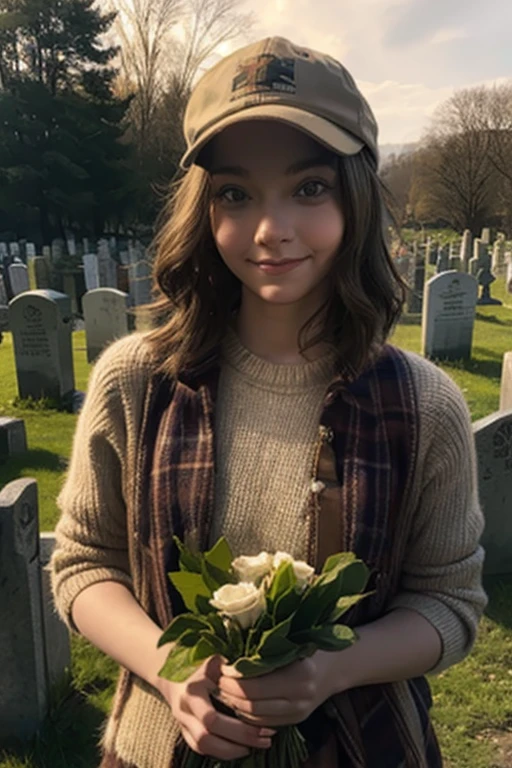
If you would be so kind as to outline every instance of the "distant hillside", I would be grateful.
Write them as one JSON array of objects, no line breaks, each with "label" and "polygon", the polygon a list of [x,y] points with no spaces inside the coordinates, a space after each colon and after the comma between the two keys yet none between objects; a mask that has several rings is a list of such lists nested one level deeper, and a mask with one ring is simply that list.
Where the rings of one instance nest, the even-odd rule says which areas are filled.
[{"label": "distant hillside", "polygon": [[407,154],[413,152],[417,149],[419,142],[412,142],[414,143],[397,144],[393,144],[389,143],[380,145],[379,150],[381,162],[385,161],[388,157],[394,154],[396,155]]}]

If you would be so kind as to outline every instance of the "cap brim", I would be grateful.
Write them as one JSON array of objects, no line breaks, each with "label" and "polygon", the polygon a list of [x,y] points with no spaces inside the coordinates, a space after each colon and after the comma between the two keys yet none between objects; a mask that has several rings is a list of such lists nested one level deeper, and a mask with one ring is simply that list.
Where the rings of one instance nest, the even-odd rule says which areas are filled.
[{"label": "cap brim", "polygon": [[276,120],[296,128],[302,131],[323,145],[337,153],[344,155],[356,155],[362,148],[365,143],[352,134],[340,128],[330,121],[317,115],[298,108],[280,104],[271,104],[267,103],[247,108],[227,116],[202,134],[199,140],[194,143],[183,156],[180,162],[181,167],[186,170],[195,162],[199,153],[213,137],[229,126],[241,122],[252,120]]}]

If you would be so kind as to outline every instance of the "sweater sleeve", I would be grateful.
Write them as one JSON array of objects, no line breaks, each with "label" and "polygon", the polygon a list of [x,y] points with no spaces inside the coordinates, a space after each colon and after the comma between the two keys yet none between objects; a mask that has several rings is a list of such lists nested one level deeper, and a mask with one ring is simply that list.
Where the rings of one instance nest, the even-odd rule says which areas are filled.
[{"label": "sweater sleeve", "polygon": [[71,614],[73,601],[82,590],[95,583],[110,580],[122,583],[131,589],[132,583],[129,565],[123,471],[127,451],[124,412],[119,385],[121,340],[106,350],[92,371],[83,408],[79,416],[74,438],[71,459],[65,482],[57,500],[61,515],[55,531],[56,544],[50,565],[54,601],[59,614],[71,630],[76,631]]},{"label": "sweater sleeve", "polygon": [[428,429],[431,433],[428,450],[421,468],[422,480],[419,501],[406,551],[399,592],[392,601],[390,608],[405,608],[417,611],[435,627],[442,641],[442,652],[439,660],[429,674],[436,674],[463,659],[469,652],[475,640],[477,626],[487,602],[481,579],[484,554],[479,542],[484,523],[478,497],[475,447],[469,413],[461,392],[448,376],[439,371],[440,376],[435,409],[429,408],[431,423]]}]

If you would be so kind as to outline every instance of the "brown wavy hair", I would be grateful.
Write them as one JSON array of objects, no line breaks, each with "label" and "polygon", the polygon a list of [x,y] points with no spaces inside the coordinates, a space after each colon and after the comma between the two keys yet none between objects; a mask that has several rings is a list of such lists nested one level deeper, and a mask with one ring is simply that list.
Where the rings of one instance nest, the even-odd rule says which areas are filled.
[{"label": "brown wavy hair", "polygon": [[[209,173],[201,167],[193,166],[173,188],[162,212],[153,246],[154,254],[153,274],[155,299],[151,309],[156,322],[148,337],[163,372],[173,377],[184,371],[193,369],[216,349],[223,337],[232,314],[240,305],[241,283],[228,269],[219,254],[210,228],[209,211],[212,196]],[[301,353],[321,342],[330,344],[337,350],[341,364],[352,376],[360,373],[387,338],[401,312],[405,296],[405,284],[397,273],[390,255],[385,230],[385,215],[392,221],[389,211],[389,193],[378,176],[376,162],[368,150],[364,147],[357,155],[338,157],[341,204],[345,221],[345,229],[339,255],[332,267],[331,293],[326,302],[300,330],[298,342]]]}]

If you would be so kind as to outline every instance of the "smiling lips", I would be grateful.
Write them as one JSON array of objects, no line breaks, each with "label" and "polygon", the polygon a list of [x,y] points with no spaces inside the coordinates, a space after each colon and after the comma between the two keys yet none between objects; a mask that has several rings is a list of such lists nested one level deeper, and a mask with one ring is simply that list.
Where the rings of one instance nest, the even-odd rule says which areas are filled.
[{"label": "smiling lips", "polygon": [[302,259],[290,260],[272,261],[252,262],[257,268],[265,273],[274,275],[275,274],[281,274],[292,270],[307,259],[303,258]]}]

